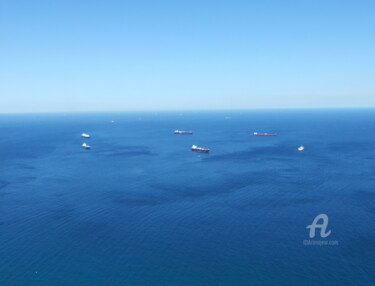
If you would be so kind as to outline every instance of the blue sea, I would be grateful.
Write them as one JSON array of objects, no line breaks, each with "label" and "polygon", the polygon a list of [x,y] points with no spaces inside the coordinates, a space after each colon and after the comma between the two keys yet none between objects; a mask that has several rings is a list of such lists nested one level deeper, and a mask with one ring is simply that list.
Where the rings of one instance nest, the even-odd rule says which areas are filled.
[{"label": "blue sea", "polygon": [[[375,109],[328,110],[293,110],[194,112],[63,113],[59,114],[0,114],[0,286],[16,286],[105,286],[214,286],[227,285],[276,286],[375,285]],[[326,214],[329,219],[326,231],[332,231],[328,237],[321,237],[319,228],[311,239],[307,228],[318,214]],[[212,149],[209,154],[195,153],[190,150],[192,144]],[[173,135],[174,129],[192,130],[194,135]],[[275,137],[251,136],[255,132],[277,132]],[[308,245],[305,240],[332,243],[327,245]],[[86,151],[80,145],[85,141],[93,147]],[[80,138],[82,132],[90,133],[91,139]],[[306,147],[302,153],[296,149],[301,145]]]}]

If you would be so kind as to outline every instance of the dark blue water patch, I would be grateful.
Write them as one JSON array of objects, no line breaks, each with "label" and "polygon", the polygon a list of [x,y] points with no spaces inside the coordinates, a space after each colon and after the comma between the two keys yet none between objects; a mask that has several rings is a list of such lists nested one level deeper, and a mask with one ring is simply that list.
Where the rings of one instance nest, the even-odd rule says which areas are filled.
[{"label": "dark blue water patch", "polygon": [[298,205],[307,206],[305,205],[313,204],[319,202],[319,198],[297,198],[287,199],[277,196],[272,197],[274,198],[256,198],[252,197],[248,198],[244,198],[242,197],[240,201],[233,203],[229,203],[230,207],[236,210],[242,210],[247,211],[251,208],[265,208],[269,209],[274,208],[284,208],[293,206]]},{"label": "dark blue water patch", "polygon": [[[279,171],[269,171],[261,172],[253,171],[253,172],[237,174],[229,173],[222,174],[221,178],[217,178],[214,182],[202,176],[202,180],[195,182],[189,179],[185,180],[180,177],[181,181],[177,184],[173,184],[169,182],[154,182],[150,184],[150,187],[157,189],[159,192],[153,192],[153,196],[160,194],[154,202],[163,203],[167,203],[172,201],[176,201],[190,199],[200,199],[208,197],[216,197],[227,196],[237,191],[245,188],[249,190],[249,192],[258,192],[259,187],[263,187],[266,194],[268,188],[271,190],[276,185],[286,193],[294,192],[298,188],[303,190],[321,187],[322,181],[316,178],[305,178],[302,180],[289,174],[282,175],[283,171]],[[292,199],[290,203],[294,203]],[[199,177],[199,171],[197,175]]]},{"label": "dark blue water patch", "polygon": [[17,184],[21,185],[34,182],[38,178],[35,176],[17,176],[19,174],[12,174],[16,176],[16,177],[8,178],[10,180],[6,181],[4,180],[0,180],[0,190],[4,189],[10,186],[11,185]]},{"label": "dark blue water patch", "polygon": [[17,169],[18,168],[26,170],[30,170],[31,171],[36,169],[36,167],[32,165],[24,164],[21,163],[17,165]]},{"label": "dark blue water patch", "polygon": [[347,193],[344,197],[344,202],[351,205],[355,206],[373,215],[375,214],[375,191],[373,190],[361,189],[356,188],[352,188],[349,193]]},{"label": "dark blue water patch", "polygon": [[0,180],[0,190],[1,190],[7,187],[10,183],[11,182],[5,181]]},{"label": "dark blue water patch", "polygon": [[122,157],[139,156],[157,156],[157,153],[156,153],[152,151],[148,148],[143,146],[125,146],[121,145],[111,144],[108,146],[103,146],[103,142],[102,145],[98,147],[95,147],[95,152],[101,155],[106,156]]},{"label": "dark blue water patch", "polygon": [[15,178],[17,179],[13,182],[16,183],[21,183],[19,184],[28,183],[36,180],[38,178],[35,176],[24,176],[26,177],[21,177]]},{"label": "dark blue water patch", "polygon": [[54,196],[57,197],[63,197],[64,195],[64,193],[60,192],[54,193]]},{"label": "dark blue water patch", "polygon": [[45,210],[48,212],[48,217],[53,218],[51,219],[62,220],[60,219],[67,220],[74,219],[74,218],[76,214],[76,208],[74,204],[65,204],[61,205],[54,206],[49,209]]},{"label": "dark blue water patch", "polygon": [[116,204],[131,206],[155,206],[172,202],[175,198],[173,193],[149,192],[147,197],[145,197],[143,191],[141,194],[116,191],[112,191],[109,196],[111,201]]},{"label": "dark blue water patch", "polygon": [[170,198],[156,197],[152,197],[148,198],[138,197],[127,196],[124,198],[114,198],[113,201],[115,204],[119,204],[129,206],[154,206],[168,203],[172,200]]},{"label": "dark blue water patch", "polygon": [[213,154],[212,156],[206,157],[205,158],[206,161],[218,161],[230,160],[228,161],[237,160],[245,160],[247,161],[256,159],[266,154],[268,157],[277,155],[280,159],[289,160],[293,159],[291,158],[283,158],[283,155],[288,154],[290,155],[290,149],[289,152],[286,149],[279,146],[268,146],[266,147],[262,147],[254,148],[247,150],[242,150],[234,152],[230,152],[226,154],[217,154],[219,155]]},{"label": "dark blue water patch", "polygon": [[157,154],[152,152],[149,150],[140,148],[131,150],[127,150],[125,147],[125,149],[108,152],[103,153],[107,156],[113,156],[117,157],[120,156],[124,157],[135,156],[157,156]]},{"label": "dark blue water patch", "polygon": [[241,150],[233,152],[228,152],[224,154],[217,154],[213,153],[212,155],[204,157],[204,161],[210,162],[229,161],[244,161],[249,163],[253,162],[264,161],[278,161],[296,165],[299,166],[306,158],[314,160],[320,164],[327,164],[333,162],[331,158],[322,153],[316,152],[304,151],[306,152],[298,152],[297,149],[298,145],[294,144],[274,146],[257,147],[253,147],[249,149]]}]

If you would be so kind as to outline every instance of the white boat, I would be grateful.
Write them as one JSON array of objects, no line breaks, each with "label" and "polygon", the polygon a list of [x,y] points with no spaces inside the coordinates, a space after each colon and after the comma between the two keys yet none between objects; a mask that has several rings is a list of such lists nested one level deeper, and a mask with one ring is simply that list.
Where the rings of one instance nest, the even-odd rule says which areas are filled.
[{"label": "white boat", "polygon": [[87,138],[90,138],[90,135],[86,133],[82,133],[81,136],[81,137],[89,139]]},{"label": "white boat", "polygon": [[82,147],[86,149],[90,149],[92,147],[86,143],[84,143],[83,142]]},{"label": "white boat", "polygon": [[300,146],[299,148],[298,146],[298,151],[304,151],[305,147],[304,149],[304,146]]}]

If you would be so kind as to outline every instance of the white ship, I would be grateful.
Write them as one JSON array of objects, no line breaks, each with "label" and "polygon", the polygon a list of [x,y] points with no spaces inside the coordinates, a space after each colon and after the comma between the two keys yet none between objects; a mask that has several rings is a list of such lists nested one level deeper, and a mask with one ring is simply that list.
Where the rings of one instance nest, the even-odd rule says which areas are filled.
[{"label": "white ship", "polygon": [[304,151],[305,147],[304,149],[304,146],[300,146],[299,148],[298,146],[298,151]]},{"label": "white ship", "polygon": [[89,139],[90,137],[90,135],[86,133],[82,133],[81,136],[81,137]]},{"label": "white ship", "polygon": [[92,147],[86,143],[84,143],[83,142],[82,147],[86,149],[90,149]]}]

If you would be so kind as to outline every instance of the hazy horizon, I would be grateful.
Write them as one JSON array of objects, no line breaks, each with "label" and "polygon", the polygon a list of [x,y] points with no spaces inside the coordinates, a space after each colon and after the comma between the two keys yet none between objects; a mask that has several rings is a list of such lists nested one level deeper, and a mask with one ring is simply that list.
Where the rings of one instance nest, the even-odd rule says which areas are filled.
[{"label": "hazy horizon", "polygon": [[147,109],[117,110],[70,110],[58,111],[54,110],[46,111],[19,111],[1,112],[0,110],[0,115],[25,114],[62,114],[99,113],[175,113],[185,113],[206,112],[211,113],[220,112],[224,113],[237,112],[248,112],[255,111],[253,112],[262,111],[266,112],[269,111],[310,111],[331,111],[354,110],[375,110],[375,106],[371,106],[367,107],[290,107],[260,108],[248,108],[226,109]]},{"label": "hazy horizon", "polygon": [[0,113],[114,111],[275,109],[316,108],[360,108],[375,107],[375,19],[373,15],[375,1],[315,1],[310,3],[298,1],[192,1],[188,3],[179,3],[172,1],[86,1],[12,1],[0,1]]}]

